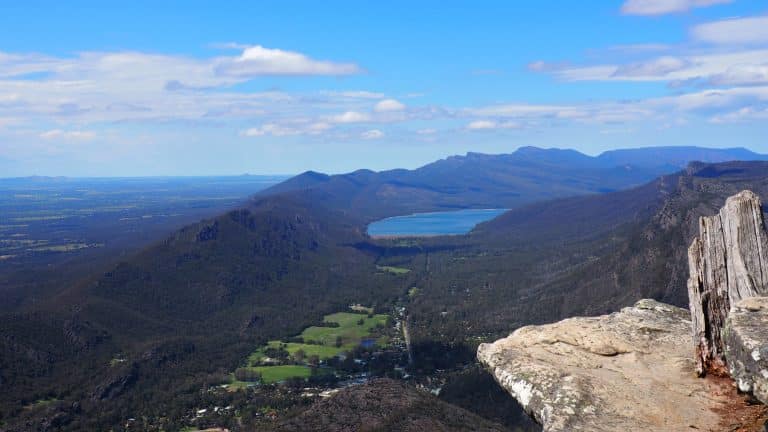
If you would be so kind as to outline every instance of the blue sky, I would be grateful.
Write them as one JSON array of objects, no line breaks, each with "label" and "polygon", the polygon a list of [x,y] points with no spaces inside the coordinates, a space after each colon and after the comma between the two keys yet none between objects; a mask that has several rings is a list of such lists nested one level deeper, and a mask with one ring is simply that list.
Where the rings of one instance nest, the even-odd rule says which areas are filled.
[{"label": "blue sky", "polygon": [[761,0],[603,0],[565,1],[440,2],[436,1],[372,2],[125,2],[105,7],[103,2],[7,2],[0,6],[0,177],[28,175],[111,176],[115,175],[293,174],[308,169],[337,173],[363,168],[415,167],[446,156],[468,152],[505,153],[526,145],[572,148],[591,154],[614,148],[667,145],[742,146],[768,154],[768,4]]}]

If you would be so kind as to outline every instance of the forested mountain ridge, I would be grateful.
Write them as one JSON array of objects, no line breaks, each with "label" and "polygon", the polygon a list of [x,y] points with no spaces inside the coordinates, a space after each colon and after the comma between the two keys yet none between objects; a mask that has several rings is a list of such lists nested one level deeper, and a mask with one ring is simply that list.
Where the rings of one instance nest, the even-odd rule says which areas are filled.
[{"label": "forested mountain ridge", "polygon": [[64,412],[79,419],[67,425],[69,429],[96,428],[124,420],[135,410],[159,416],[183,385],[198,386],[207,381],[215,382],[241,362],[255,346],[272,339],[300,332],[305,327],[317,323],[324,314],[342,310],[354,303],[378,304],[399,293],[400,287],[385,278],[370,278],[375,271],[374,258],[350,246],[363,238],[359,224],[349,221],[342,213],[282,195],[254,201],[250,206],[184,228],[162,242],[117,265],[113,270],[75,286],[30,312],[1,315],[0,340],[0,380],[15,391],[2,393],[3,416],[25,415],[24,405],[53,396],[78,402],[80,416],[68,409]]},{"label": "forested mountain ridge", "polygon": [[[686,307],[687,246],[698,231],[698,217],[716,213],[727,197],[744,189],[750,189],[761,195],[768,194],[768,162],[730,162],[719,164],[691,164],[684,172],[662,177],[641,187],[609,194],[556,200],[515,209],[478,227],[459,242],[465,248],[432,253],[412,258],[412,262],[422,264],[429,260],[429,270],[418,284],[424,289],[411,305],[415,341],[441,342],[443,347],[460,346],[462,341],[499,337],[519,326],[535,323],[544,323],[576,315],[597,315],[616,310],[642,298],[651,298]],[[432,247],[452,240],[436,238],[429,240]]]},{"label": "forested mountain ridge", "polygon": [[768,157],[742,148],[724,149],[712,149],[693,147],[658,147],[610,151],[594,157],[572,150],[523,147],[510,154],[492,155],[477,153],[449,157],[412,170],[399,169],[379,172],[360,170],[345,174],[327,175],[311,171],[301,174],[263,191],[257,195],[262,196],[284,192],[315,191],[327,194],[326,201],[333,208],[349,210],[369,220],[390,216],[417,212],[447,210],[462,208],[515,208],[529,203],[570,196],[610,192],[641,185],[661,175],[675,173],[692,161],[717,162],[740,160],[764,160]]}]

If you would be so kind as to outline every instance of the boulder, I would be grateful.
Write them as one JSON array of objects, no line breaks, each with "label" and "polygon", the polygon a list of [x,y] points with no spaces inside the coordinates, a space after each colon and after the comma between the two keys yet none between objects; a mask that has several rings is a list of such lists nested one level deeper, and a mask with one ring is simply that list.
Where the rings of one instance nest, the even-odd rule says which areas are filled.
[{"label": "boulder", "polygon": [[764,403],[768,403],[768,297],[753,297],[740,300],[735,304],[730,313],[723,333],[725,345],[725,352],[730,374],[737,384],[740,391],[752,393],[757,399]]},{"label": "boulder", "polygon": [[688,311],[651,300],[641,300],[632,307],[604,316],[571,318],[553,324],[522,327],[508,337],[478,348],[478,359],[504,388],[542,425],[545,432],[568,431],[606,431],[629,430],[659,431],[728,430],[752,408],[737,397],[730,382],[712,377],[705,379],[697,378],[690,349],[691,324]]}]

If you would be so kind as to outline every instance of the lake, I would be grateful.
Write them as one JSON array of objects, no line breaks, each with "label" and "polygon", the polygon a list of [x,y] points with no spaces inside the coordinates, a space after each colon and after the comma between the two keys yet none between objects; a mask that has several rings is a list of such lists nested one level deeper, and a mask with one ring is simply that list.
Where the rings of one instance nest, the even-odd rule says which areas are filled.
[{"label": "lake", "polygon": [[472,230],[477,224],[490,220],[508,210],[505,209],[467,209],[463,210],[425,213],[418,213],[409,215],[392,217],[373,222],[368,227],[368,234],[372,236],[420,236],[465,234]]}]

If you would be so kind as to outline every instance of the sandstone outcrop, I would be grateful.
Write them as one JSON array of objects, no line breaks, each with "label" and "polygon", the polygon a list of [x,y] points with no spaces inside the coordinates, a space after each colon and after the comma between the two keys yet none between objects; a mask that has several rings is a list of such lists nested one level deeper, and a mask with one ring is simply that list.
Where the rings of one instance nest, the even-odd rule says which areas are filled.
[{"label": "sandstone outcrop", "polygon": [[688,311],[651,300],[641,300],[633,306],[606,316],[571,318],[552,324],[519,328],[507,338],[479,346],[478,358],[508,392],[541,424],[545,432],[568,431],[606,431],[629,430],[664,431],[723,430],[724,417],[738,418],[734,402],[743,408],[743,401],[737,401],[730,385],[714,379],[700,379],[696,377],[690,346],[691,325]]},{"label": "sandstone outcrop", "polygon": [[699,222],[700,234],[689,247],[689,274],[688,287],[695,351],[696,370],[699,374],[712,373],[719,375],[728,375],[722,331],[732,305],[745,298],[768,294],[768,235],[765,230],[760,198],[751,191],[743,191],[729,198],[718,214],[708,217],[702,217]]},{"label": "sandstone outcrop", "polygon": [[[768,404],[768,241],[760,199],[749,190],[729,197],[717,215],[699,219],[700,233],[689,248],[690,276],[688,282],[690,311],[649,300],[641,300],[633,306],[605,316],[571,318],[553,324],[520,328],[506,338],[478,347],[478,358],[510,394],[549,432],[639,430],[653,431],[726,430],[763,430],[768,407],[749,403],[748,397],[736,394],[736,388]],[[691,334],[693,334],[694,356],[691,349]]]}]

